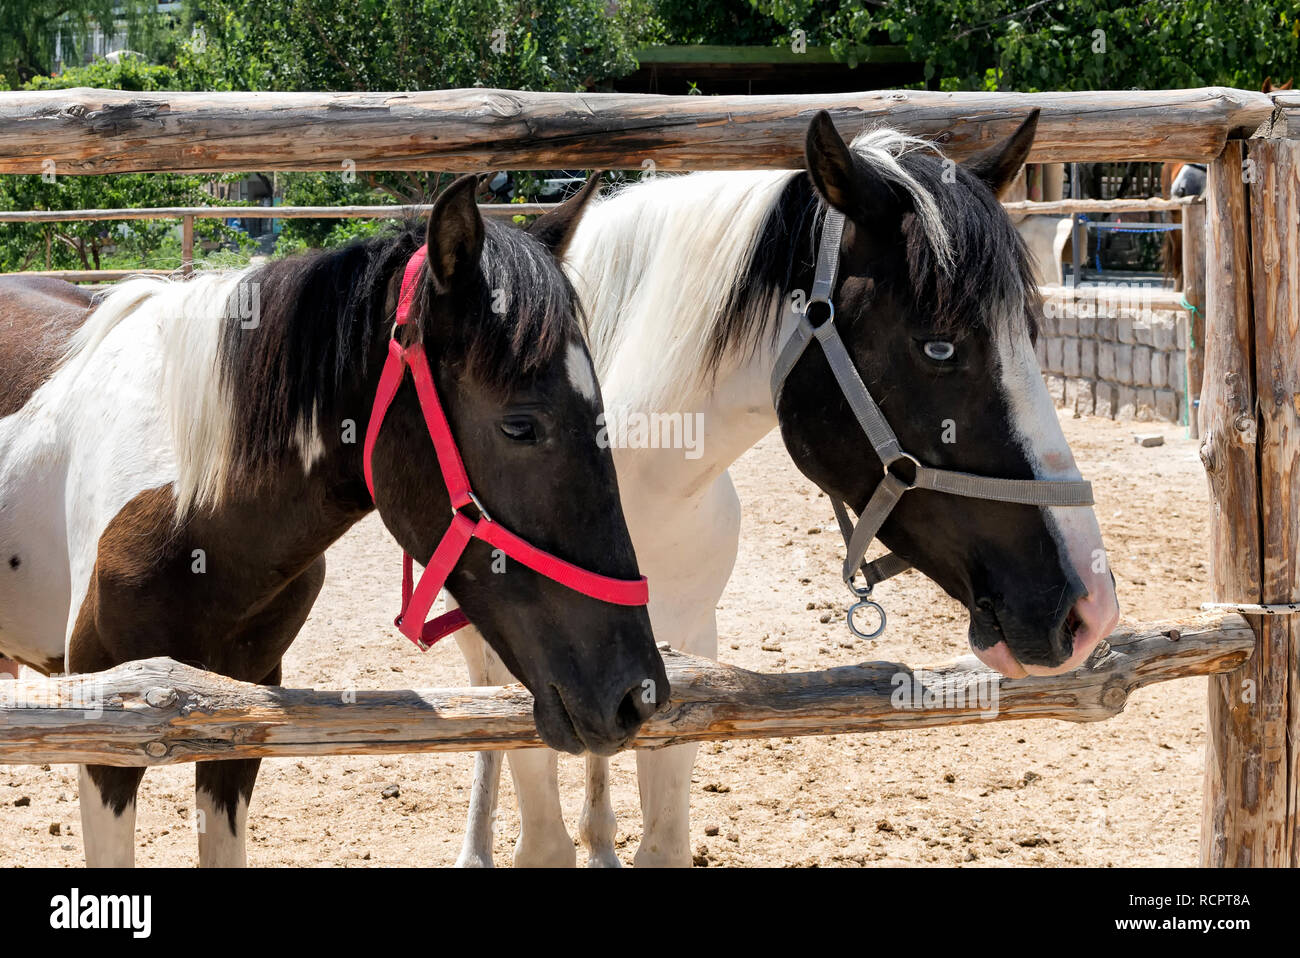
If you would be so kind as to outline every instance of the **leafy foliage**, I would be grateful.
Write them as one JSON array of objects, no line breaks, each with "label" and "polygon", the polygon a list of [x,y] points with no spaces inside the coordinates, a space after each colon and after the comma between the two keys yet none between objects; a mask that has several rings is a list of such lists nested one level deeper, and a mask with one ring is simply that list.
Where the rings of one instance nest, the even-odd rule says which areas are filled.
[{"label": "leafy foliage", "polygon": [[[484,85],[537,90],[579,90],[635,68],[632,52],[649,26],[649,0],[356,0],[342,5],[335,0],[186,0],[180,18],[146,17],[151,27],[133,20],[137,0],[91,0],[50,3],[3,0],[0,14],[0,67],[36,59],[37,67],[13,70],[13,80],[29,90],[82,86],[129,90],[412,90]],[[112,248],[118,258],[128,252],[156,265],[180,264],[175,222],[134,221],[130,223],[6,224],[0,228],[0,270],[97,267]],[[161,174],[66,178],[56,174],[51,182],[38,176],[0,176],[0,209],[116,208],[211,203],[203,187],[212,178]],[[450,178],[447,174],[355,173],[280,173],[285,202],[296,206],[428,202]],[[168,61],[162,66],[129,56],[97,61],[50,78],[47,67],[56,26],[111,29],[114,9]],[[339,243],[382,227],[366,221],[285,220],[277,251]],[[216,221],[198,220],[196,238],[231,243],[238,234]],[[23,51],[30,48],[48,51],[39,58]]]},{"label": "leafy foliage", "polygon": [[[179,267],[180,251],[176,222],[137,220],[0,225],[0,271],[18,271],[26,269],[94,269],[106,267],[105,251],[116,250],[118,259],[130,258],[133,266]],[[214,178],[205,175],[143,174],[97,176],[62,176],[56,167],[44,174],[0,176],[0,210],[32,210],[119,209],[159,206],[203,205],[212,199],[202,188]],[[88,66],[68,69],[57,77],[38,77],[25,86],[30,89],[58,89],[83,86],[144,91],[175,88],[175,72],[167,67],[150,65],[135,58],[124,58],[114,64],[100,59]],[[196,239],[217,243],[239,243],[238,234],[216,221],[198,220],[195,225]],[[175,251],[161,258],[154,253],[172,246]]]},{"label": "leafy foliage", "polygon": [[1080,90],[1091,89],[1152,89],[1224,85],[1256,90],[1267,75],[1279,80],[1300,75],[1300,9],[1293,0],[1238,0],[1229,4],[1215,0],[888,0],[865,4],[858,0],[752,0],[754,6],[786,29],[805,28],[809,43],[825,43],[851,63],[858,48],[886,36],[924,64],[929,84],[946,89]]},{"label": "leafy foliage", "polygon": [[648,0],[352,0],[295,0],[289,3],[267,3],[263,0],[190,0],[187,8],[193,28],[192,38],[178,51],[178,65],[187,83],[196,89],[299,90],[404,90],[486,86],[533,90],[579,90],[636,68],[632,52],[649,21]]},{"label": "leafy foliage", "polygon": [[156,15],[156,4],[145,0],[5,0],[0,5],[0,89],[17,87],[36,77],[49,76],[55,68],[56,38],[61,37],[66,61],[75,62],[88,45],[91,36],[96,30],[106,35],[112,35],[120,24],[125,27],[130,48],[154,56],[160,55],[166,50],[170,27],[166,19]]},{"label": "leafy foliage", "polygon": [[[361,0],[343,5],[333,0],[298,0],[280,5],[254,0],[190,0],[186,7],[191,36],[177,51],[177,70],[185,86],[192,89],[362,91],[431,89],[482,86],[532,90],[581,90],[636,68],[632,52],[649,27],[649,0]],[[292,173],[280,176],[286,205],[327,205],[429,202],[451,178],[437,173]],[[333,245],[377,227],[365,221],[285,220],[277,249]]]}]

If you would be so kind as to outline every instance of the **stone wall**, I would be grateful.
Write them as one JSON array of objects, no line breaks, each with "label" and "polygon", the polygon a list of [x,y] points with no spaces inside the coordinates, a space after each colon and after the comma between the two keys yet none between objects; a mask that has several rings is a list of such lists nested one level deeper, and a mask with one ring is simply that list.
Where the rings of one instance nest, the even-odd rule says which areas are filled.
[{"label": "stone wall", "polygon": [[1044,321],[1035,347],[1048,389],[1057,405],[1081,414],[1124,420],[1181,422],[1186,410],[1186,368],[1187,326],[1185,310],[1178,306],[1178,295],[1160,289],[1104,288],[1044,292]]}]

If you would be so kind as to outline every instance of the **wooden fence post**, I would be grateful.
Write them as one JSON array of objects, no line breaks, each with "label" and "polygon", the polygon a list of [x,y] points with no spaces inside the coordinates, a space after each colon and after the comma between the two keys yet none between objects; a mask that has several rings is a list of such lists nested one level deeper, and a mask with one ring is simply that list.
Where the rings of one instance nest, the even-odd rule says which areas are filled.
[{"label": "wooden fence post", "polygon": [[1181,211],[1182,243],[1183,302],[1188,305],[1186,320],[1188,330],[1186,356],[1186,378],[1184,396],[1188,426],[1192,439],[1199,436],[1198,426],[1197,401],[1201,394],[1205,365],[1204,342],[1205,333],[1206,215],[1204,205],[1194,204]]},{"label": "wooden fence post", "polygon": [[189,275],[193,269],[194,231],[194,215],[185,215],[182,220],[182,251],[181,264],[183,274]]},{"label": "wooden fence post", "polygon": [[[1241,144],[1230,144],[1221,160],[1210,165],[1207,208],[1207,312],[1209,323],[1202,417],[1203,447],[1212,493],[1211,575],[1215,599],[1285,603],[1300,597],[1300,497],[1295,490],[1300,479],[1300,241],[1294,229],[1300,207],[1300,143],[1288,140],[1251,140],[1247,156]],[[1297,839],[1297,790],[1300,785],[1300,658],[1300,623],[1294,616],[1256,617],[1257,649],[1251,660],[1237,670],[1210,679],[1206,782],[1202,816],[1201,861],[1208,866],[1294,866],[1300,863],[1300,843]]]}]

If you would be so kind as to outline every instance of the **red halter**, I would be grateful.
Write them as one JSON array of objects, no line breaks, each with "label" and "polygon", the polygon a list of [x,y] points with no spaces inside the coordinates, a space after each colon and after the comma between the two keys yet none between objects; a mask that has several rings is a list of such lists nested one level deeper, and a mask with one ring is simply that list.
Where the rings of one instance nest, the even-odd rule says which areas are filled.
[{"label": "red halter", "polygon": [[[382,371],[364,443],[363,462],[366,482],[373,498],[372,454],[381,423],[403,380],[406,368],[410,366],[422,412],[434,447],[453,510],[452,523],[437,546],[417,585],[413,585],[412,557],[404,552],[401,610],[394,624],[422,650],[470,623],[460,608],[450,611],[427,623],[424,618],[471,539],[479,538],[532,569],[569,588],[602,601],[633,607],[648,603],[648,586],[645,577],[634,580],[614,579],[577,567],[528,543],[493,520],[473,492],[449,424],[440,403],[422,343],[403,348],[394,336],[389,342],[388,355]],[[417,281],[428,254],[423,245],[412,256],[405,268],[396,315],[396,326],[407,324]],[[479,511],[476,521],[460,511],[472,504]]]}]

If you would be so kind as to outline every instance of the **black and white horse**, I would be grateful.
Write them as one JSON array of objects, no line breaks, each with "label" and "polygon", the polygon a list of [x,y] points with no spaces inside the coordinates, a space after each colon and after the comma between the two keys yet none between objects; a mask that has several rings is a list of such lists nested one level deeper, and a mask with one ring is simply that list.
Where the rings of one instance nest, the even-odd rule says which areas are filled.
[{"label": "black and white horse", "polygon": [[[813,120],[805,143],[808,173],[752,172],[665,176],[625,189],[587,211],[565,261],[590,315],[589,339],[610,421],[702,421],[702,443],[631,442],[614,451],[626,514],[640,562],[657,586],[649,608],[658,634],[681,650],[713,658],[718,647],[715,608],[736,559],[741,508],[727,468],[778,424],[793,461],[824,490],[862,512],[882,481],[882,463],[819,349],[806,350],[785,379],[778,408],[769,386],[779,353],[800,319],[794,299],[807,301],[828,208],[845,215],[832,320],[855,366],[905,450],[926,466],[1010,479],[1079,481],[1079,474],[1034,357],[1033,343],[1040,306],[1025,248],[997,198],[1025,162],[1033,137],[1036,114],[1009,140],[961,166],[947,162],[929,143],[886,129],[868,131],[846,146],[826,113]],[[970,610],[969,643],[976,657],[1008,676],[1053,674],[1076,668],[1118,621],[1117,600],[1093,510],[995,502],[915,488],[904,495],[879,532],[885,544]],[[639,865],[689,865],[689,793],[695,745],[637,753],[644,834],[634,860]],[[576,852],[560,815],[554,752],[518,751],[509,754],[523,823],[514,856],[516,865],[573,865]],[[579,828],[592,865],[617,865],[605,759],[588,760],[587,798]],[[490,865],[492,815],[501,753],[480,753],[461,865]],[[476,683],[499,683],[506,673],[468,631],[460,640]]]},{"label": "black and white horse", "polygon": [[[165,655],[250,682],[279,683],[281,658],[301,627],[324,581],[326,548],[375,507],[406,552],[424,564],[454,521],[428,424],[428,398],[405,376],[373,445],[374,498],[363,476],[363,442],[392,336],[411,348],[421,343],[467,473],[491,519],[543,550],[607,577],[632,580],[638,571],[609,451],[596,442],[600,399],[569,283],[557,261],[581,212],[576,205],[538,221],[531,234],[482,221],[475,205],[473,178],[464,178],[439,198],[426,229],[236,272],[201,274],[187,281],[130,280],[96,302],[74,287],[49,281],[7,280],[0,287],[0,652],[46,673],[96,671],[140,657]],[[537,725],[548,744],[563,750],[612,752],[629,740],[669,690],[645,607],[599,601],[533,571],[474,539],[452,571],[447,587],[509,672],[535,693]],[[259,762],[238,759],[196,765],[202,865],[243,864],[247,809]],[[82,767],[80,797],[86,854],[92,866],[132,863],[135,798],[143,768]],[[414,276],[412,322],[398,329],[393,320],[404,267],[424,242],[428,264]]]}]

